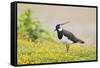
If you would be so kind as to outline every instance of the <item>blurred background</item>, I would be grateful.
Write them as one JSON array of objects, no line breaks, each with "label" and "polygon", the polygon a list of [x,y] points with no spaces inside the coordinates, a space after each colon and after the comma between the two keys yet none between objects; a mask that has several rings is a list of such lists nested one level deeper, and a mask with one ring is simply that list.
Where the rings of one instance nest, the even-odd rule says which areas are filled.
[{"label": "blurred background", "polygon": [[[55,6],[45,5],[25,4],[18,4],[18,8],[17,13],[18,11],[18,16],[29,9],[29,7],[32,11],[31,15],[31,19],[35,21],[36,20],[41,21],[43,24],[42,28],[45,29],[51,33],[55,34],[53,35],[57,35],[57,34],[54,30],[56,25],[59,24],[63,23],[67,21],[69,21],[71,22],[63,26],[63,29],[67,30],[73,33],[77,37],[82,40],[85,41],[85,44],[94,45],[96,45],[96,9],[94,8],[83,7],[79,7],[63,6]],[[66,41],[70,42],[67,38],[63,37],[64,38],[60,41]],[[56,36],[56,40],[58,40],[59,41],[57,37]]]}]

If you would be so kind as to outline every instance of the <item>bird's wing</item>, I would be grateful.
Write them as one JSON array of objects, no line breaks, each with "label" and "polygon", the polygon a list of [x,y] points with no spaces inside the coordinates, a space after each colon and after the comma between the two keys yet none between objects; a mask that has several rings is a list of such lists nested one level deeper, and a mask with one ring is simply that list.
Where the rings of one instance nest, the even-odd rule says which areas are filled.
[{"label": "bird's wing", "polygon": [[67,39],[69,39],[75,43],[78,42],[83,43],[85,42],[79,39],[72,33],[66,30],[61,30],[63,31],[63,35],[67,37],[69,38]]},{"label": "bird's wing", "polygon": [[63,35],[62,31],[57,31],[58,38],[61,39],[62,39]]},{"label": "bird's wing", "polygon": [[72,39],[76,38],[74,34],[68,31],[63,29],[63,32],[64,36],[68,37],[68,39],[71,39],[74,38]]}]

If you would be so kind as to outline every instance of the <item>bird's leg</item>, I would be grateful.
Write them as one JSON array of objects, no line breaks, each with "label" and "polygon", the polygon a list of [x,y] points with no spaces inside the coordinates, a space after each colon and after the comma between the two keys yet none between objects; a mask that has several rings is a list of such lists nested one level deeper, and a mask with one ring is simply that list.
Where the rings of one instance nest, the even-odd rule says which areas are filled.
[{"label": "bird's leg", "polygon": [[68,54],[69,48],[69,44],[66,44],[66,49]]},{"label": "bird's leg", "polygon": [[68,44],[66,44],[66,48],[68,54],[70,46],[70,45],[74,44],[72,43]]}]

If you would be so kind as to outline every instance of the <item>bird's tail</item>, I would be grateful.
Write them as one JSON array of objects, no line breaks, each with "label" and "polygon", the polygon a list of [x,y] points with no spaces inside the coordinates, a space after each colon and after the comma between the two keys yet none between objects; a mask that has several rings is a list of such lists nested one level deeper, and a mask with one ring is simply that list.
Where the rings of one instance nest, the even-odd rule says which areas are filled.
[{"label": "bird's tail", "polygon": [[85,42],[83,41],[79,39],[78,38],[78,42],[83,44]]}]

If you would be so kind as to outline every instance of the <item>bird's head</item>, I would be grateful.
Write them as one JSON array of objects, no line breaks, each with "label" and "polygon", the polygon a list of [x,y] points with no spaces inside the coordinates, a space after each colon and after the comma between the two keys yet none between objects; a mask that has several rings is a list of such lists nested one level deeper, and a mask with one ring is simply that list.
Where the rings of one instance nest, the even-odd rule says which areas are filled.
[{"label": "bird's head", "polygon": [[56,27],[57,28],[53,31],[60,30],[61,29],[62,30],[61,26],[66,24],[70,22],[68,21],[66,22],[61,24],[57,24]]}]

